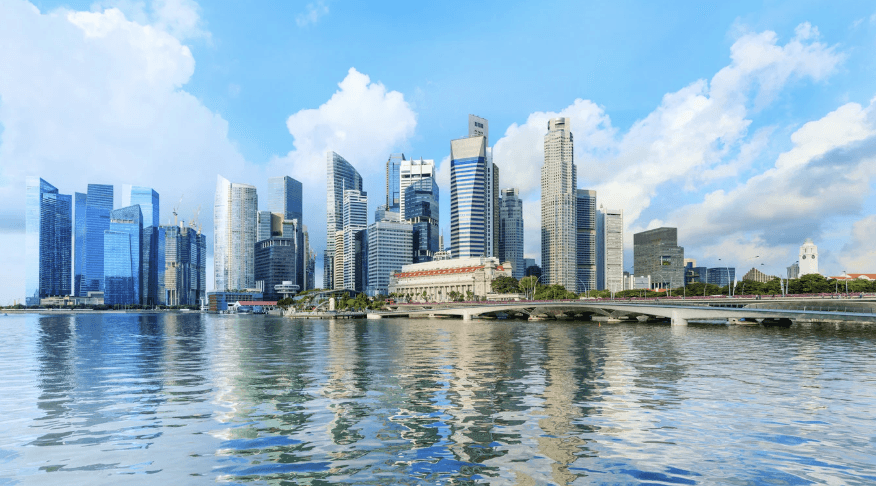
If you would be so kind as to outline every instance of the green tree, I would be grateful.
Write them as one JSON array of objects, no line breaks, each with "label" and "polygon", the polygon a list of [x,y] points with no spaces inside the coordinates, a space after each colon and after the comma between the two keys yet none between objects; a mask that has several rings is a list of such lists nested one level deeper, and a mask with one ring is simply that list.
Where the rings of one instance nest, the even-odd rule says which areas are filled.
[{"label": "green tree", "polygon": [[534,276],[528,276],[521,279],[518,284],[518,288],[525,294],[528,299],[532,299],[539,285],[538,282],[538,278]]},{"label": "green tree", "polygon": [[507,276],[500,276],[491,282],[491,287],[493,292],[501,294],[516,293],[519,289],[519,281],[513,277]]}]

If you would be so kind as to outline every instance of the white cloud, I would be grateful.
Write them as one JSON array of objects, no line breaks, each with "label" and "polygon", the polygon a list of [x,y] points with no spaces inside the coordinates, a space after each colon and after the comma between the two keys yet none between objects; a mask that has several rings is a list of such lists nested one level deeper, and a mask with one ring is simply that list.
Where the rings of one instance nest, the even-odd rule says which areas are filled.
[{"label": "white cloud", "polygon": [[317,2],[308,4],[304,13],[297,15],[296,22],[299,27],[305,27],[312,24],[316,24],[319,18],[329,13],[329,8],[321,0]]},{"label": "white cloud", "polygon": [[[154,187],[162,196],[162,221],[167,221],[172,207],[181,193],[186,195],[180,212],[187,219],[197,205],[204,203],[200,219],[208,235],[212,224],[211,208],[216,172],[242,182],[256,182],[254,174],[227,136],[228,123],[182,89],[194,72],[194,60],[189,49],[161,26],[130,21],[119,9],[85,12],[58,10],[44,14],[28,2],[13,0],[0,3],[0,73],[0,217],[4,231],[20,232],[23,228],[24,178],[28,175],[41,176],[67,194],[86,191],[87,183],[115,184],[118,202],[122,183],[132,183]],[[190,18],[176,25],[197,25]],[[21,289],[1,289],[17,296]]]},{"label": "white cloud", "polygon": [[852,228],[850,241],[844,246],[841,254],[838,259],[844,270],[850,273],[876,273],[876,247],[873,243],[876,239],[876,215],[870,215],[854,223]]}]

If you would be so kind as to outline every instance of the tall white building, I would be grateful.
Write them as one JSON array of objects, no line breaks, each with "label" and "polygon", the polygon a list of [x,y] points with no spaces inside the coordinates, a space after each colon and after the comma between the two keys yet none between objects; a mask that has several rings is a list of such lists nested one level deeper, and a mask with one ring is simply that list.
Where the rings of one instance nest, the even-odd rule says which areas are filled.
[{"label": "tall white building", "polygon": [[613,210],[600,207],[598,211],[597,220],[597,288],[601,290],[609,290],[613,292],[618,292],[624,290],[623,275],[623,210]]},{"label": "tall white building", "polygon": [[399,204],[400,208],[399,213],[404,220],[405,210],[405,189],[417,181],[427,177],[434,177],[435,173],[435,165],[434,160],[429,159],[425,160],[421,158],[420,160],[402,160],[400,163],[399,175],[400,179],[399,183],[400,193]]},{"label": "tall white building", "polygon": [[818,252],[817,247],[810,238],[807,238],[804,243],[800,248],[799,253],[799,276],[801,277],[808,274],[818,274]]},{"label": "tall white building", "polygon": [[364,291],[366,276],[363,271],[366,267],[366,249],[367,241],[363,240],[364,234],[361,233],[367,229],[367,195],[364,191],[354,190],[345,190],[343,197],[343,276],[342,281],[335,281],[335,289]]},{"label": "tall white building", "polygon": [[573,141],[569,118],[553,118],[548,123],[548,132],[544,138],[544,164],[541,171],[542,259],[542,282],[546,284],[561,284],[568,290],[577,289],[577,232],[576,228],[577,214],[577,172],[573,156]]},{"label": "tall white building", "polygon": [[255,186],[230,182],[222,176],[218,176],[214,202],[214,287],[216,291],[222,291],[251,289],[255,287],[254,271],[255,267],[254,252],[257,235],[258,198]]}]

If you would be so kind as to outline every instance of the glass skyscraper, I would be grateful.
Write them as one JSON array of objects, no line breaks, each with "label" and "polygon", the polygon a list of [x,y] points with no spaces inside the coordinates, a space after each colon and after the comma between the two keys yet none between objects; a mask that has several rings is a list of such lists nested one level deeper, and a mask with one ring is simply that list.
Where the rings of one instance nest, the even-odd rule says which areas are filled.
[{"label": "glass skyscraper", "polygon": [[159,292],[159,287],[164,285],[158,282],[159,273],[163,273],[165,262],[163,252],[159,251],[159,246],[163,246],[159,232],[160,211],[159,200],[159,194],[151,188],[138,186],[131,186],[127,196],[123,198],[123,206],[140,205],[144,227],[141,242],[142,267],[140,284],[141,292],[141,305],[155,305],[163,303],[163,292]]},{"label": "glass skyscraper", "polygon": [[405,189],[404,195],[405,205],[405,212],[404,219],[413,226],[413,244],[412,253],[413,263],[418,263],[431,261],[434,254],[440,250],[439,245],[439,191],[438,186],[433,177],[425,177],[411,182]]},{"label": "glass skyscraper", "polygon": [[166,304],[173,306],[191,306],[200,304],[201,299],[206,299],[206,237],[195,229],[182,226],[161,227],[164,237],[165,270],[161,278],[162,284],[161,290]]},{"label": "glass skyscraper", "polygon": [[214,283],[216,291],[225,291],[251,289],[255,287],[254,268],[254,252],[257,235],[257,224],[258,200],[256,188],[250,185],[231,182],[217,174],[217,184],[214,202]]},{"label": "glass skyscraper", "polygon": [[268,209],[270,212],[282,214],[284,220],[292,220],[296,219],[303,224],[302,199],[302,183],[288,176],[281,176],[279,177],[273,177],[268,179]]},{"label": "glass skyscraper", "polygon": [[73,228],[74,234],[73,238],[74,242],[73,247],[73,270],[74,274],[73,287],[73,296],[84,296],[85,292],[83,290],[84,274],[86,266],[85,260],[86,256],[85,246],[86,238],[86,233],[87,195],[82,193],[74,193],[74,223]]},{"label": "glass skyscraper", "polygon": [[104,291],[104,232],[110,228],[110,213],[113,208],[113,185],[89,184],[87,188],[86,200],[84,240],[83,244],[85,265],[80,295],[84,295],[89,291]]},{"label": "glass skyscraper", "polygon": [[489,214],[490,206],[488,200],[491,192],[487,184],[486,136],[475,136],[451,141],[451,250],[454,258],[489,256],[487,238],[492,239],[492,231],[489,227]]},{"label": "glass skyscraper", "polygon": [[596,289],[597,279],[596,265],[597,261],[596,215],[596,191],[578,189],[576,193],[577,200],[576,213],[576,245],[577,249],[576,288],[578,293]]},{"label": "glass skyscraper", "polygon": [[412,263],[412,224],[389,221],[377,221],[369,226],[367,232],[368,241],[367,246],[367,269],[368,273],[367,284],[367,294],[372,296],[377,295],[387,295],[390,278],[393,273],[401,271],[402,266]]},{"label": "glass skyscraper", "polygon": [[159,227],[159,221],[160,211],[159,202],[159,194],[151,188],[138,186],[130,186],[129,193],[123,193],[122,206],[126,207],[134,205],[139,205],[143,216],[143,222],[144,228],[150,226]]},{"label": "glass skyscraper", "polygon": [[519,191],[515,188],[508,188],[501,191],[500,210],[500,234],[498,246],[498,251],[500,263],[511,262],[512,266],[512,276],[519,280],[525,276],[524,255],[524,234],[522,201],[519,197]]},{"label": "glass skyscraper", "polygon": [[70,295],[72,276],[72,196],[60,194],[56,188],[41,178],[35,177],[26,177],[25,287],[26,305],[39,305],[41,297]]},{"label": "glass skyscraper", "polygon": [[131,305],[140,303],[141,276],[142,256],[141,249],[143,229],[142,213],[139,205],[135,205],[111,211],[110,216],[110,228],[104,232],[104,278],[105,282],[104,301],[106,305]]},{"label": "glass skyscraper", "polygon": [[401,176],[400,171],[401,163],[406,160],[403,153],[391,154],[386,165],[386,211],[400,212],[401,199],[403,195],[401,191],[400,182]]},{"label": "glass skyscraper", "polygon": [[[363,185],[361,176],[351,164],[335,152],[329,151],[327,155],[327,198],[326,202],[327,212],[327,220],[326,249],[324,255],[324,275],[323,288],[328,289],[336,288],[335,273],[342,275],[342,268],[336,268],[335,259],[337,248],[337,232],[343,230],[343,213],[344,191],[349,190],[363,190]],[[343,255],[338,255],[338,259],[342,266]]]}]

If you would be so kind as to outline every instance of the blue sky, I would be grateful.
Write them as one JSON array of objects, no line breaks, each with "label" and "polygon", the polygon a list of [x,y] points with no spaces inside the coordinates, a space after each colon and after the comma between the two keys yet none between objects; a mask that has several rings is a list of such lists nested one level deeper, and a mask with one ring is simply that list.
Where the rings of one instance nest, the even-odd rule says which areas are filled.
[{"label": "blue sky", "polygon": [[[793,262],[805,236],[814,238],[822,254],[822,273],[876,271],[872,240],[876,233],[872,139],[876,126],[870,100],[876,96],[876,6],[871,2],[688,2],[524,3],[496,2],[412,4],[408,2],[194,2],[190,0],[71,2],[6,0],[0,6],[0,80],[0,174],[0,262],[14,276],[22,275],[23,189],[25,175],[41,175],[64,193],[83,192],[88,182],[152,185],[162,195],[162,221],[182,194],[184,216],[202,205],[201,222],[209,234],[215,173],[265,189],[267,176],[285,174],[305,182],[305,218],[317,253],[324,247],[324,151],[334,148],[365,175],[371,213],[384,197],[383,164],[391,151],[445,161],[451,139],[465,135],[469,112],[487,118],[503,186],[520,186],[526,200],[526,253],[538,257],[538,167],[545,119],[561,114],[572,118],[580,187],[597,189],[600,202],[626,210],[629,268],[632,232],[664,224],[677,225],[686,254],[709,266],[727,254],[741,268],[762,262],[773,273]],[[20,296],[24,284],[0,283],[0,303]],[[449,215],[446,162],[443,166],[442,215]]]}]

